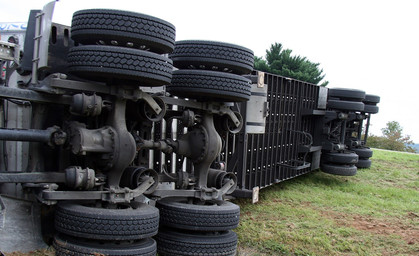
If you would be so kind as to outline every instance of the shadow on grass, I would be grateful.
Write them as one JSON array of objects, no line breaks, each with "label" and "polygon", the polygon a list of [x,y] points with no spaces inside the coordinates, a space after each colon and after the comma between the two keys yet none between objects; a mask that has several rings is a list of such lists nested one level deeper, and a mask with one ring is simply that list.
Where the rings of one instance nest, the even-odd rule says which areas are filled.
[{"label": "shadow on grass", "polygon": [[343,186],[348,186],[351,177],[333,175],[324,173],[320,171],[314,171],[307,174],[288,180],[283,181],[279,183],[263,189],[263,191],[268,191],[284,189],[291,188],[295,186],[299,186],[302,184],[304,186],[323,187],[327,187],[331,189],[335,188],[339,188]]}]

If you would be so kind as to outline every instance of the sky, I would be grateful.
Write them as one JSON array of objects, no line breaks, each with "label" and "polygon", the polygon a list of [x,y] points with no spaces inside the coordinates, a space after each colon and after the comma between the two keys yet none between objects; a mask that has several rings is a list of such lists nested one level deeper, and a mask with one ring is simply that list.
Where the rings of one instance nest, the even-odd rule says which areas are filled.
[{"label": "sky", "polygon": [[[83,9],[98,8],[121,9],[151,15],[168,21],[176,26],[176,40],[188,40],[192,39],[221,41],[240,45],[253,50],[256,56],[264,56],[271,43],[280,42],[286,48],[292,49],[294,54],[305,56],[311,61],[318,63],[326,75],[324,79],[329,81],[328,87],[354,88],[381,96],[380,112],[371,117],[370,133],[381,136],[381,128],[385,127],[387,121],[398,121],[403,128],[404,134],[408,134],[415,143],[419,142],[419,1],[412,0],[389,1],[385,0],[357,0],[347,1],[325,0],[260,0],[256,1],[216,0],[207,1],[189,0],[140,0],[134,1],[120,0],[116,1],[92,0],[60,0],[55,7],[53,21],[70,26],[73,12]],[[0,22],[27,21],[29,9],[40,9],[48,0],[0,0]]]}]

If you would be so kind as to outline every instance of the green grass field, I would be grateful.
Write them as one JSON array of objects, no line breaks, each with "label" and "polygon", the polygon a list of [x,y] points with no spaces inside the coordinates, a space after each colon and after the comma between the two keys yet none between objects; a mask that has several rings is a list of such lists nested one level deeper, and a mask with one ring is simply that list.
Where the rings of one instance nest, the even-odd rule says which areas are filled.
[{"label": "green grass field", "polygon": [[419,155],[378,150],[374,150],[373,163],[370,169],[359,169],[357,175],[352,177],[343,177],[326,174],[319,171],[263,189],[260,193],[260,201],[253,205],[249,199],[241,199],[233,201],[241,206],[241,219],[239,227],[235,230],[239,237],[239,255],[419,255]]}]

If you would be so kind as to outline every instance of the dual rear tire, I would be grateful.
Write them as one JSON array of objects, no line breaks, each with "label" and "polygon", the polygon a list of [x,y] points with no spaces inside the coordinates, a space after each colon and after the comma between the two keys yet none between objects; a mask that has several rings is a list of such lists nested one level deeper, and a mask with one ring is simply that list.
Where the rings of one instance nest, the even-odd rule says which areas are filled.
[{"label": "dual rear tire", "polygon": [[236,255],[237,239],[237,235],[231,230],[237,227],[239,222],[240,210],[239,206],[227,201],[219,200],[209,200],[204,202],[192,201],[185,199],[176,199],[164,200],[157,201],[157,206],[160,211],[160,222],[162,227],[156,237],[159,255],[177,255],[181,256],[185,255],[231,256]]},{"label": "dual rear tire", "polygon": [[322,162],[320,167],[323,172],[330,174],[342,176],[352,176],[356,175],[357,171],[356,163],[359,161],[358,155],[353,152],[347,151],[341,152],[329,152],[323,153],[321,158]]},{"label": "dual rear tire", "polygon": [[180,41],[176,42],[174,52],[169,56],[173,61],[173,65],[181,70],[174,71],[171,85],[167,87],[167,91],[172,94],[179,97],[195,99],[200,101],[240,102],[250,100],[251,90],[250,80],[240,75],[252,72],[253,66],[253,52],[246,48],[239,46],[226,43],[207,41]]},{"label": "dual rear tire", "polygon": [[70,202],[62,202],[57,205],[55,217],[55,228],[59,233],[55,236],[53,245],[58,255],[91,255],[95,253],[100,253],[104,255],[155,255],[157,250],[156,243],[151,237],[157,234],[159,226],[159,213],[158,209],[146,204],[139,204],[137,208],[128,207],[121,209],[109,209],[87,205],[83,205]]},{"label": "dual rear tire", "polygon": [[170,59],[160,54],[173,52],[175,40],[175,26],[163,20],[143,14],[125,11],[100,9],[91,9],[74,12],[71,29],[71,37],[78,46],[71,48],[68,55],[69,72],[79,77],[109,84],[145,86],[160,86],[171,83],[173,65]]}]

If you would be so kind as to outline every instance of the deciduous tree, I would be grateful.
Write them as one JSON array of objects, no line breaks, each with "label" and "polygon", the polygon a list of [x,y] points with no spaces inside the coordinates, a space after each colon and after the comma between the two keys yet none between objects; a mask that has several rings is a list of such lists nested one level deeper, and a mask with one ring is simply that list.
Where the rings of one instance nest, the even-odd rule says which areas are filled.
[{"label": "deciduous tree", "polygon": [[367,146],[385,149],[398,151],[413,152],[418,152],[411,146],[414,144],[409,135],[403,135],[403,129],[400,124],[396,121],[390,121],[386,123],[386,127],[381,129],[383,136],[376,136],[372,135],[368,137]]}]

